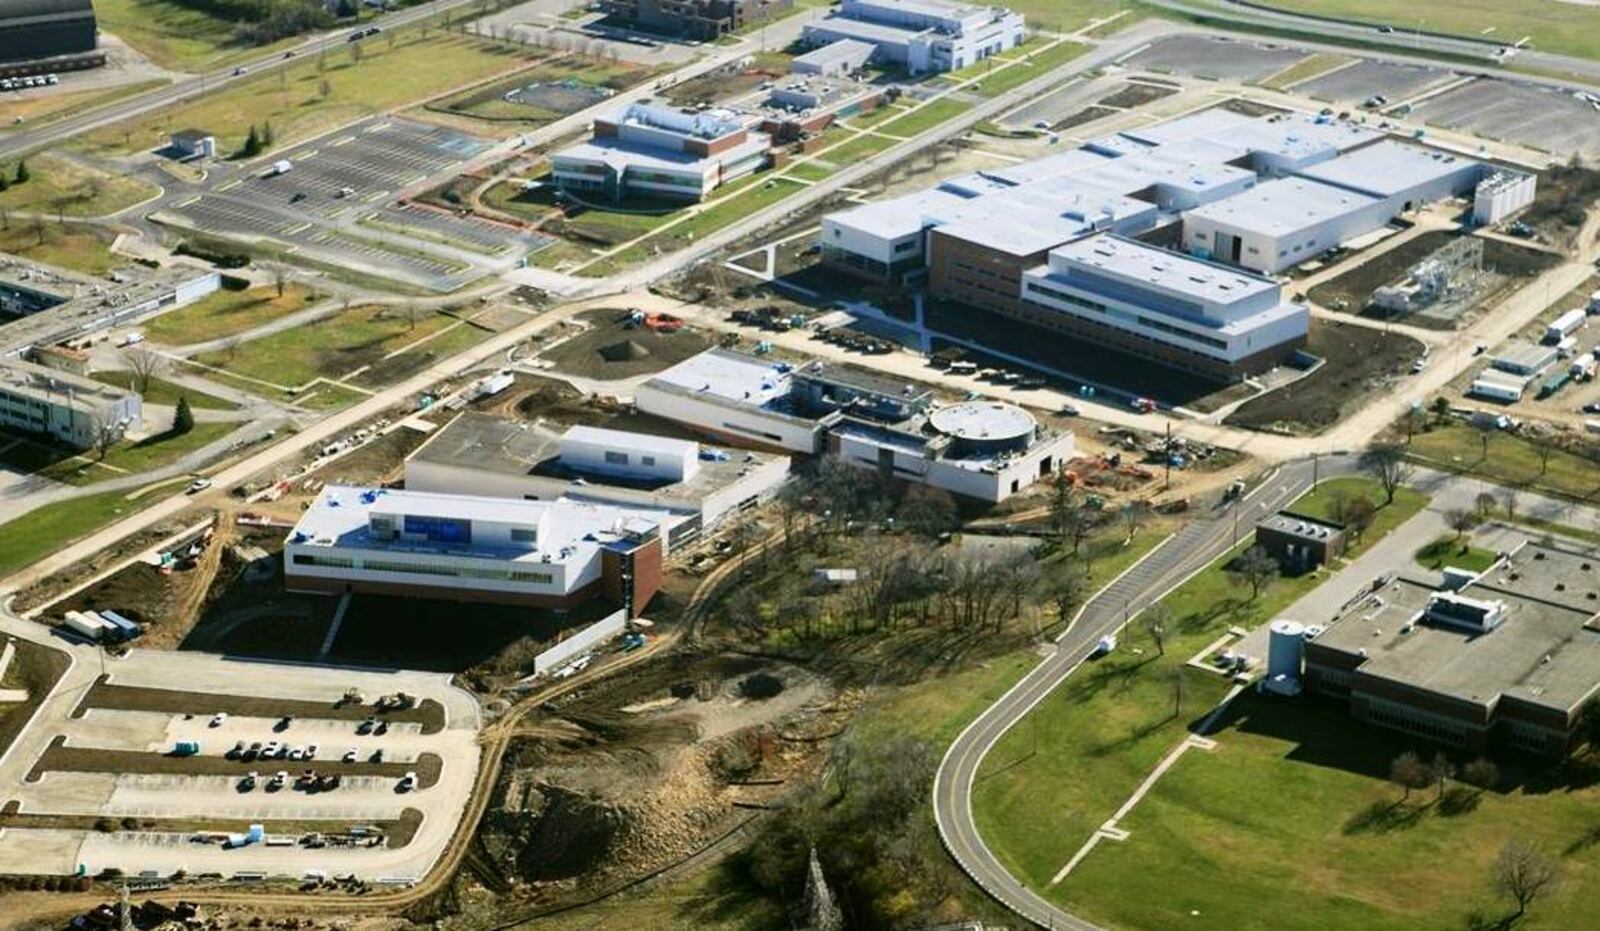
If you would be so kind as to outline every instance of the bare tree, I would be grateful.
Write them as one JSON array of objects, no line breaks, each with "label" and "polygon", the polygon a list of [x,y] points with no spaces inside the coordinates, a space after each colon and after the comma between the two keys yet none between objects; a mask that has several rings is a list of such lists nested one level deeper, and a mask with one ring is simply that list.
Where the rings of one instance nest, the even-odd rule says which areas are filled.
[{"label": "bare tree", "polygon": [[1507,842],[1499,851],[1491,868],[1491,881],[1497,892],[1513,901],[1516,906],[1515,919],[1523,916],[1531,905],[1559,879],[1559,866],[1533,848],[1520,841],[1514,840]]},{"label": "bare tree", "polygon": [[1042,578],[1041,596],[1053,604],[1059,621],[1064,625],[1069,622],[1077,608],[1081,605],[1088,595],[1090,580],[1082,565],[1074,560],[1062,560],[1049,565]]},{"label": "bare tree", "polygon": [[1428,772],[1430,779],[1437,787],[1436,801],[1442,801],[1446,782],[1456,774],[1456,767],[1442,751],[1437,753],[1427,765]]},{"label": "bare tree", "polygon": [[1251,591],[1250,601],[1255,601],[1259,596],[1262,589],[1278,574],[1279,568],[1277,561],[1261,546],[1252,546],[1232,562],[1228,569],[1229,574],[1243,584],[1248,585]]},{"label": "bare tree", "polygon": [[1128,502],[1123,505],[1120,512],[1126,531],[1125,543],[1131,543],[1134,537],[1143,526],[1149,514],[1149,505],[1147,501],[1134,500]]},{"label": "bare tree", "polygon": [[1076,555],[1080,550],[1082,544],[1094,526],[1095,516],[1083,499],[1073,493],[1071,486],[1065,481],[1057,479],[1052,500],[1050,517],[1052,530],[1061,542],[1070,542],[1072,554]]},{"label": "bare tree", "polygon": [[152,380],[164,369],[165,359],[147,346],[137,345],[125,351],[124,357],[133,376],[133,385],[141,395],[149,392]]},{"label": "bare tree", "polygon": [[1398,756],[1391,762],[1389,780],[1403,789],[1402,804],[1408,800],[1411,791],[1424,788],[1432,783],[1432,775],[1427,766],[1415,752],[1407,751]]},{"label": "bare tree", "polygon": [[1164,644],[1171,629],[1172,617],[1171,609],[1163,602],[1154,602],[1141,613],[1140,620],[1141,624],[1154,643],[1160,656],[1164,656]]},{"label": "bare tree", "polygon": [[1480,492],[1475,499],[1475,505],[1481,519],[1486,519],[1495,509],[1498,503],[1496,498],[1491,492]]},{"label": "bare tree", "polygon": [[111,449],[120,438],[121,434],[114,424],[107,423],[101,425],[96,435],[95,443],[98,459],[103,461]]},{"label": "bare tree", "polygon": [[1499,783],[1499,769],[1493,762],[1483,757],[1479,757],[1465,765],[1462,769],[1460,778],[1464,782],[1481,790],[1491,790]]},{"label": "bare tree", "polygon": [[1370,528],[1376,518],[1376,507],[1366,495],[1358,494],[1353,496],[1345,503],[1343,511],[1342,522],[1353,535],[1359,538]]},{"label": "bare tree", "polygon": [[1478,522],[1477,516],[1473,511],[1462,508],[1448,510],[1444,517],[1447,526],[1456,533],[1456,540],[1460,540],[1464,534],[1474,528]]},{"label": "bare tree", "polygon": [[1555,438],[1549,431],[1541,430],[1533,432],[1531,440],[1540,463],[1540,477],[1544,476],[1548,470],[1548,464],[1556,448]]},{"label": "bare tree", "polygon": [[1385,504],[1392,503],[1398,489],[1409,481],[1415,470],[1406,460],[1403,447],[1392,444],[1380,444],[1371,448],[1360,457],[1359,467],[1381,485],[1386,495]]},{"label": "bare tree", "polygon": [[273,280],[276,291],[276,296],[281,299],[284,296],[289,278],[286,270],[280,267],[273,269]]}]

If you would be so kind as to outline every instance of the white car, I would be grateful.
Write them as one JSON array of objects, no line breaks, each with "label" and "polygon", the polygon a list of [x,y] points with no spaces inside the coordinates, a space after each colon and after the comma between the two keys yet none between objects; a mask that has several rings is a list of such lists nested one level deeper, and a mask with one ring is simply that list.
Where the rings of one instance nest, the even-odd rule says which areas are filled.
[{"label": "white car", "polygon": [[206,489],[210,488],[212,484],[211,480],[204,478],[197,478],[190,483],[187,487],[187,494],[195,494]]},{"label": "white car", "polygon": [[416,787],[417,783],[417,774],[413,771],[405,774],[399,781],[397,785],[397,790],[403,792],[410,791]]},{"label": "white car", "polygon": [[342,758],[342,762],[347,763],[352,763],[356,761],[358,754],[357,748],[351,746],[344,754]]},{"label": "white car", "polygon": [[227,721],[229,715],[225,712],[216,713],[210,720],[209,726],[214,728],[219,727]]},{"label": "white car", "polygon": [[308,761],[314,759],[318,750],[318,745],[313,743],[307,746],[304,751],[301,758]]},{"label": "white car", "polygon": [[287,782],[289,777],[287,771],[278,771],[272,778],[266,787],[270,790],[274,790],[281,789]]}]

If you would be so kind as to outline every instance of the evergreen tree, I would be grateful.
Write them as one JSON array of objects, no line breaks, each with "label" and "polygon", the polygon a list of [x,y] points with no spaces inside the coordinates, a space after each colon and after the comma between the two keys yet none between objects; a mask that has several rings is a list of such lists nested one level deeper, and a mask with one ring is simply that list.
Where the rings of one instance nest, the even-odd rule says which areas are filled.
[{"label": "evergreen tree", "polygon": [[264,121],[261,136],[261,144],[263,148],[270,148],[274,143],[274,133],[269,120]]},{"label": "evergreen tree", "polygon": [[175,408],[172,429],[173,434],[186,434],[194,428],[194,418],[186,395],[180,395]]},{"label": "evergreen tree", "polygon": [[258,134],[256,127],[252,124],[242,148],[241,153],[245,158],[250,158],[260,154],[262,147],[260,136]]},{"label": "evergreen tree", "polygon": [[15,184],[21,184],[26,183],[30,178],[30,173],[26,165],[25,160],[19,160],[15,174]]}]

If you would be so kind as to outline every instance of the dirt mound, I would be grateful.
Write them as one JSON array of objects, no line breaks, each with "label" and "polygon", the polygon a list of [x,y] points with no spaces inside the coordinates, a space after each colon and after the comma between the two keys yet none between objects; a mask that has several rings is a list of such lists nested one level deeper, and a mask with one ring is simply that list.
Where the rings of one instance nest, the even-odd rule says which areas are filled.
[{"label": "dirt mound", "polygon": [[637,361],[647,358],[652,354],[650,350],[636,341],[629,339],[603,346],[597,351],[606,362],[618,362]]},{"label": "dirt mound", "polygon": [[526,880],[539,881],[566,879],[585,873],[606,861],[619,835],[628,831],[631,818],[619,805],[554,786],[541,786],[539,790],[544,805],[524,837],[524,845],[517,860],[518,871]]}]

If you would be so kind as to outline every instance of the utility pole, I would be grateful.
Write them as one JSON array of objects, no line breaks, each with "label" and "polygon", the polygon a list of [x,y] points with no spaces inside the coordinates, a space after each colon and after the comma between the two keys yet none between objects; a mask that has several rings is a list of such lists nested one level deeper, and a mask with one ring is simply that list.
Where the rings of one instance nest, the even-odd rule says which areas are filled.
[{"label": "utility pole", "polygon": [[1313,481],[1312,490],[1315,491],[1319,484],[1319,454],[1314,451],[1312,455],[1313,467]]},{"label": "utility pole", "polygon": [[1171,422],[1169,418],[1166,423],[1164,453],[1165,466],[1164,485],[1163,490],[1170,489],[1170,476],[1173,456],[1172,445]]}]

